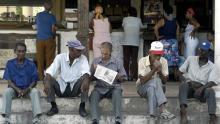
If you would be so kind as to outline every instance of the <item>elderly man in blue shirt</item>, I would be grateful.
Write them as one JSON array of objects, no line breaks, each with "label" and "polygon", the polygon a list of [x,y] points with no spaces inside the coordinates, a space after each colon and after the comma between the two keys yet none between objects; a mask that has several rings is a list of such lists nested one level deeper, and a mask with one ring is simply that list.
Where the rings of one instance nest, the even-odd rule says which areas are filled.
[{"label": "elderly man in blue shirt", "polygon": [[[103,42],[101,45],[101,52],[102,56],[94,59],[94,60],[91,66],[91,70],[92,80],[94,80],[96,81],[94,90],[92,92],[90,96],[90,107],[93,124],[98,124],[99,120],[99,116],[98,107],[99,101],[104,98],[108,98],[112,99],[112,101],[115,117],[116,124],[121,124],[122,116],[121,111],[122,113],[122,104],[121,106],[122,98],[122,93],[121,82],[127,79],[127,76],[124,68],[122,64],[115,58],[111,56],[112,48],[112,44],[108,42]],[[112,70],[116,71],[118,73],[112,85],[111,85],[104,81],[96,78],[94,76],[95,71],[97,67],[97,65],[100,65]]]},{"label": "elderly man in blue shirt", "polygon": [[33,117],[33,123],[38,123],[39,121],[39,117],[42,113],[40,103],[40,95],[39,91],[35,88],[34,87],[36,86],[38,79],[37,69],[34,63],[26,58],[25,57],[26,49],[26,45],[23,43],[17,43],[14,51],[17,56],[17,57],[8,61],[6,67],[3,78],[8,81],[8,87],[5,91],[3,95],[3,101],[1,113],[4,118],[5,116],[5,123],[10,123],[10,118],[12,99],[16,97],[19,98],[26,97],[24,96],[29,96],[31,100],[32,105]]}]

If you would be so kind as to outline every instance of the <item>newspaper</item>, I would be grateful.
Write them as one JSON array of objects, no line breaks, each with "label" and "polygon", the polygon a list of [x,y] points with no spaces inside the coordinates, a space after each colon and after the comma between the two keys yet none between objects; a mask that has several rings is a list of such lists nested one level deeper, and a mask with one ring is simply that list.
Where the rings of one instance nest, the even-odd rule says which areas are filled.
[{"label": "newspaper", "polygon": [[99,79],[104,81],[111,85],[112,85],[118,73],[118,72],[115,71],[107,68],[103,66],[99,65],[98,64],[94,75],[94,76]]}]

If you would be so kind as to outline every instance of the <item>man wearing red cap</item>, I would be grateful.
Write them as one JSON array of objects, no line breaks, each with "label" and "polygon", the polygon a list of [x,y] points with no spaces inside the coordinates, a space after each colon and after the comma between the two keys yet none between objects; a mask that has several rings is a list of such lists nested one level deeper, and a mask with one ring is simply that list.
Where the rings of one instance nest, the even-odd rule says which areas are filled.
[{"label": "man wearing red cap", "polygon": [[149,56],[144,57],[139,60],[138,67],[138,72],[139,78],[137,81],[137,91],[140,96],[148,99],[148,105],[149,113],[151,117],[156,117],[157,113],[156,112],[156,108],[159,107],[160,109],[159,117],[163,119],[172,119],[176,117],[165,108],[165,104],[167,103],[167,99],[163,91],[162,87],[162,83],[165,84],[167,80],[168,76],[168,67],[167,60],[161,56],[164,54],[163,48],[163,44],[159,41],[155,41],[151,43],[151,47]]}]

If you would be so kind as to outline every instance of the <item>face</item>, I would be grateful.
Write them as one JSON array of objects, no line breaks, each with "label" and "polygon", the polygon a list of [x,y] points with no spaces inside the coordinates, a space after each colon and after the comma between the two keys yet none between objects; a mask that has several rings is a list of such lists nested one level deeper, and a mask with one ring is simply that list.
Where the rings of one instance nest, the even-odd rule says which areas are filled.
[{"label": "face", "polygon": [[103,12],[103,8],[101,6],[97,6],[95,9],[95,13],[98,14],[102,14]]},{"label": "face", "polygon": [[111,56],[111,51],[107,48],[101,48],[101,51],[102,59],[105,60],[109,59]]},{"label": "face", "polygon": [[192,16],[193,15],[189,12],[187,10],[185,15],[187,19],[191,18]]},{"label": "face", "polygon": [[74,49],[76,48],[70,48],[69,46],[69,56],[73,59],[80,57],[80,56],[82,52],[82,50]]},{"label": "face", "polygon": [[199,49],[199,56],[202,57],[208,57],[208,55],[209,51],[206,51],[202,49]]},{"label": "face", "polygon": [[214,41],[214,37],[211,33],[207,33],[207,39],[210,41]]},{"label": "face", "polygon": [[160,54],[150,54],[151,62],[153,62],[157,60],[158,61],[159,61],[162,55]]},{"label": "face", "polygon": [[17,59],[19,59],[20,60],[25,58],[26,50],[24,46],[17,46],[17,48],[15,50],[15,54],[17,55]]}]

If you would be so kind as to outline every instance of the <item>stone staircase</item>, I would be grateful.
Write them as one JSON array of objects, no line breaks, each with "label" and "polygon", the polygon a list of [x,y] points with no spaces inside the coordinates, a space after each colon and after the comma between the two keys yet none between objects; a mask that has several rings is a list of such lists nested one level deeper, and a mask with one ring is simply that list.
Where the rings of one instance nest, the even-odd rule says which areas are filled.
[{"label": "stone staircase", "polygon": [[[166,95],[168,98],[168,102],[167,107],[170,111],[176,115],[175,119],[168,121],[163,120],[159,119],[153,119],[148,116],[147,111],[147,101],[144,99],[139,97],[136,92],[135,83],[133,82],[127,82],[122,85],[124,90],[123,93],[123,99],[122,103],[123,109],[123,124],[179,124],[180,117],[179,116],[179,109],[178,96],[177,98],[178,92],[178,82],[171,82],[167,84],[167,90]],[[78,107],[80,102],[80,98],[57,98],[56,100],[59,110],[59,114],[49,117],[44,114],[41,118],[42,124],[90,124],[91,120],[90,115],[85,118],[80,117],[78,113]],[[24,98],[22,99],[17,99],[13,100],[12,107],[12,112],[11,119],[14,124],[31,124],[32,122],[31,104],[30,99]],[[208,124],[208,119],[209,117],[207,111],[207,105],[199,103],[195,100],[190,100],[188,110],[188,118],[190,124]],[[100,124],[114,124],[114,116],[112,110],[111,100],[105,99],[100,102],[100,111],[101,117]],[[42,82],[38,82],[37,88],[41,91],[42,96],[41,99],[41,103],[43,112],[47,112],[50,108],[50,104],[46,102],[45,98],[45,94],[43,92],[43,86]],[[0,96],[3,92],[7,86],[7,82],[0,82]],[[218,105],[217,114],[220,114],[220,100],[218,100]],[[3,119],[4,118],[0,117],[0,124],[2,123]],[[0,97],[0,107],[2,104],[2,100]],[[87,109],[89,112],[89,106],[87,103]],[[92,90],[93,86],[89,89]]]}]

